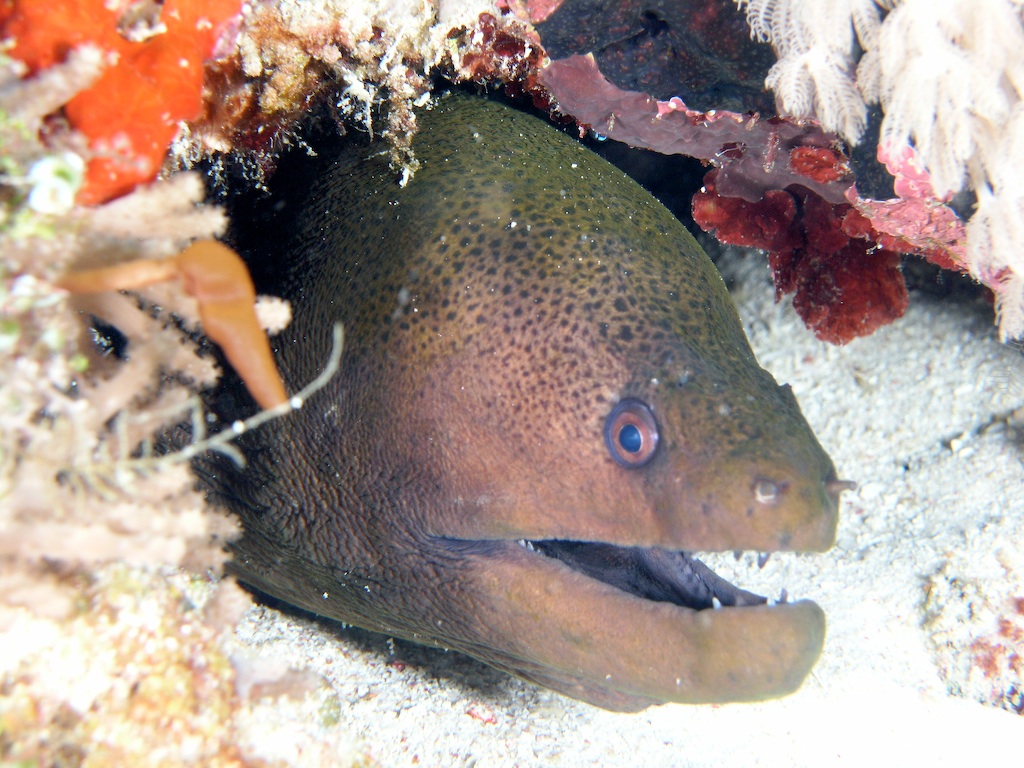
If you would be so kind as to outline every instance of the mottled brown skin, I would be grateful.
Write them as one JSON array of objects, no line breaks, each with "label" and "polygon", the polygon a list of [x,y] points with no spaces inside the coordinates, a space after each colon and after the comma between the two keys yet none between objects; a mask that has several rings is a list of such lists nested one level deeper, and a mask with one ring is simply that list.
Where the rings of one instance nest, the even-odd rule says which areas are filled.
[{"label": "mottled brown skin", "polygon": [[[242,517],[247,532],[235,550],[234,571],[245,582],[297,606],[369,629],[459,651],[572,696],[612,709],[638,709],[658,701],[717,702],[768,698],[794,691],[817,659],[824,637],[824,615],[813,602],[699,610],[637,597],[517,544],[516,540],[564,539],[676,550],[826,550],[833,542],[838,510],[833,465],[814,438],[791,393],[757,365],[721,278],[691,236],[665,209],[623,174],[541,121],[485,100],[457,95],[422,113],[414,147],[422,166],[407,187],[400,189],[384,157],[341,156],[313,187],[302,218],[284,291],[296,310],[294,324],[276,339],[276,354],[291,392],[308,382],[325,363],[332,322],[345,322],[346,344],[341,373],[299,411],[247,437],[248,469],[219,468],[217,481]],[[648,402],[659,422],[661,443],[651,463],[641,468],[624,468],[611,459],[601,431],[612,406],[626,396]],[[766,479],[782,489],[777,499],[759,502],[755,490]]]}]

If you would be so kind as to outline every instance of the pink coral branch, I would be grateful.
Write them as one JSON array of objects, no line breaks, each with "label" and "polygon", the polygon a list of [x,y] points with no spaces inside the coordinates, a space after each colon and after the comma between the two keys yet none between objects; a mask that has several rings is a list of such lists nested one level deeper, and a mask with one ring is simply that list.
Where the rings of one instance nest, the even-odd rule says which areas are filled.
[{"label": "pink coral branch", "polygon": [[[908,146],[896,147],[880,144],[877,150],[877,157],[894,177],[894,189],[899,198],[883,201],[860,198],[854,185],[847,192],[847,199],[870,223],[873,233],[865,233],[884,247],[901,252],[919,254],[940,267],[952,270],[966,271],[968,262],[965,244],[966,233],[964,223],[951,208],[944,204],[947,200],[936,199],[929,174],[923,167],[914,150]],[[993,289],[995,284],[982,280]]]},{"label": "pink coral branch", "polygon": [[724,111],[699,112],[690,109],[677,97],[664,102],[642,93],[620,89],[603,76],[591,54],[553,61],[539,73],[539,82],[549,90],[559,110],[601,134],[630,145],[669,154],[681,154],[707,161],[721,169],[717,183],[720,194],[756,203],[768,189],[782,189],[794,183],[807,188],[833,203],[842,203],[853,179],[837,139],[812,123],[780,118],[761,119],[757,113],[740,114]]}]

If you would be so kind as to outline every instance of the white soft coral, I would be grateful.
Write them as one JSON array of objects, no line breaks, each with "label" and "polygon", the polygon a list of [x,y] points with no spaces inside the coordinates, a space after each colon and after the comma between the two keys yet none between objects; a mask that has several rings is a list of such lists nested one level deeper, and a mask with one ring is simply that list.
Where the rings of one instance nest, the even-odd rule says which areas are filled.
[{"label": "white soft coral", "polygon": [[869,101],[880,101],[885,112],[882,141],[900,144],[911,141],[931,174],[934,190],[940,197],[963,187],[966,172],[970,170],[972,187],[985,178],[993,164],[1002,165],[1006,160],[990,156],[999,144],[1014,104],[1020,102],[1024,59],[1024,30],[1021,25],[1020,8],[1005,0],[903,0],[886,19],[879,32],[877,45],[866,52],[858,68],[858,86]]},{"label": "white soft coral", "polygon": [[754,36],[772,43],[780,58],[765,81],[775,92],[782,113],[815,118],[855,143],[863,132],[866,103],[879,102],[884,112],[880,142],[891,150],[911,144],[930,175],[935,197],[942,199],[966,186],[976,190],[979,206],[968,227],[966,268],[996,288],[1002,338],[1024,336],[1024,183],[1018,178],[1024,156],[1024,0],[735,0],[745,10]]},{"label": "white soft coral", "polygon": [[[996,130],[972,166],[970,175],[978,198],[977,208],[967,228],[968,257],[972,273],[987,284],[996,286],[997,309],[1001,334],[1006,338],[1024,336],[1024,102],[1017,101],[1003,126]],[[983,179],[976,181],[982,174],[974,169],[976,164],[984,166]]]},{"label": "white soft coral", "polygon": [[747,8],[747,18],[754,37],[773,44],[780,58],[767,75],[766,85],[776,92],[782,112],[797,116],[815,116],[825,125],[856,141],[862,133],[866,122],[866,106],[854,80],[855,35],[864,49],[872,47],[880,25],[879,10],[874,0],[737,0],[738,6]]}]

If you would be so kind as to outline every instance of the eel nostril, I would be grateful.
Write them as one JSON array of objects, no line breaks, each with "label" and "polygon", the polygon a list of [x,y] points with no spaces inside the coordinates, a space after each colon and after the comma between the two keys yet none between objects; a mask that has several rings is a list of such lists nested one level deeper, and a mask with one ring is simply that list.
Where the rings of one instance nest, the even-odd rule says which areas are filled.
[{"label": "eel nostril", "polygon": [[853,481],[833,478],[825,481],[824,486],[826,493],[838,503],[841,492],[846,491],[854,491],[857,487],[857,483]]}]

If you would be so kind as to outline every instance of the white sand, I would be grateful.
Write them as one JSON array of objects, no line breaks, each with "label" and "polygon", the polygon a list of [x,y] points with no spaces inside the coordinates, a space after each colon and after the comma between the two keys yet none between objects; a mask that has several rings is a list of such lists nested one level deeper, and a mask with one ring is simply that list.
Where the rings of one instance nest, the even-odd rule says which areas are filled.
[{"label": "white sand", "polygon": [[[1024,595],[1024,426],[1006,418],[1024,402],[1024,357],[998,344],[985,308],[916,296],[905,319],[840,349],[817,342],[785,303],[775,307],[763,262],[752,257],[726,270],[737,277],[735,295],[760,361],[781,381],[791,382],[808,419],[843,477],[859,481],[859,491],[844,495],[837,546],[825,556],[777,555],[759,572],[751,556],[709,558],[718,572],[746,587],[774,595],[785,585],[791,595],[814,598],[828,613],[829,632],[823,657],[803,689],[787,699],[763,704],[710,707],[667,705],[635,715],[610,714],[497,673],[471,660],[284,615],[265,608],[253,609],[240,629],[240,637],[258,653],[283,657],[296,666],[309,666],[330,681],[310,716],[310,705],[275,704],[278,723],[260,723],[256,741],[280,742],[293,765],[320,764],[323,755],[302,757],[300,734],[327,727],[385,766],[646,766],[1015,765],[1021,758],[1024,718],[973,700],[1020,684],[1022,673],[1009,671],[1007,657],[1015,642],[995,635],[1000,617],[1019,630],[1024,624],[1007,599]],[[976,663],[978,648],[994,651],[995,676],[987,679]]]}]

